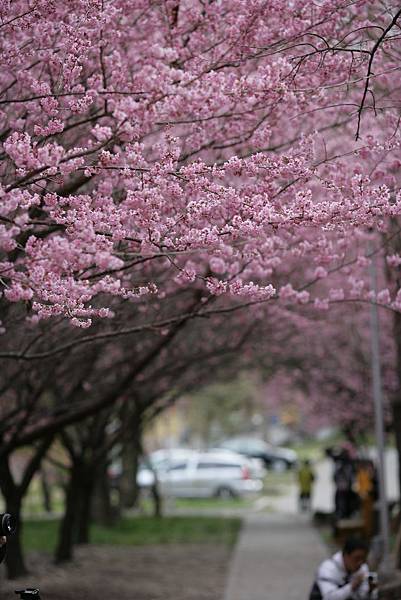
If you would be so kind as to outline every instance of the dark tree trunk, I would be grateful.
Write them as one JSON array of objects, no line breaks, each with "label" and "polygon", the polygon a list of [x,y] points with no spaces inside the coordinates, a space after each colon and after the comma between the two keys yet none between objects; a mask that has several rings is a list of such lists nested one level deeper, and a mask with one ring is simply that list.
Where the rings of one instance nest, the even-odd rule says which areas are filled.
[{"label": "dark tree trunk", "polygon": [[151,493],[153,501],[153,513],[154,517],[161,518],[162,516],[162,499],[159,490],[156,474],[155,475],[155,480],[152,486],[151,487]]},{"label": "dark tree trunk", "polygon": [[78,516],[81,509],[82,494],[81,493],[81,483],[84,472],[81,465],[77,463],[72,466],[69,483],[67,484],[66,495],[65,512],[60,525],[58,542],[55,554],[55,562],[58,563],[69,561],[73,559],[73,546],[77,539]]},{"label": "dark tree trunk", "polygon": [[22,501],[23,495],[21,490],[14,482],[9,465],[9,457],[5,456],[0,459],[0,486],[6,505],[6,512],[10,513],[15,517],[17,525],[17,530],[15,534],[9,538],[7,545],[7,554],[6,558],[7,576],[11,579],[24,575],[28,573],[24,560],[21,542],[21,518],[20,520]]},{"label": "dark tree trunk", "polygon": [[15,517],[17,524],[17,531],[14,535],[10,537],[7,543],[6,565],[7,571],[7,575],[9,579],[14,579],[26,575],[28,571],[25,564],[21,540],[22,538],[22,524],[21,517],[22,495],[17,495],[10,499],[6,499],[6,511],[10,513]]},{"label": "dark tree trunk", "polygon": [[120,486],[120,503],[122,508],[129,508],[134,507],[138,499],[139,491],[136,480],[141,452],[141,416],[139,412],[135,411],[130,418],[130,425],[124,434],[122,454],[122,472]]},{"label": "dark tree trunk", "polygon": [[92,507],[91,516],[93,521],[102,525],[109,526],[114,523],[116,515],[116,509],[113,508],[111,501],[111,492],[107,472],[107,464],[103,464],[96,478],[92,503]]},{"label": "dark tree trunk", "polygon": [[346,438],[354,447],[358,447],[358,441],[356,433],[356,425],[355,421],[349,423],[345,428],[344,426],[343,432]]},{"label": "dark tree trunk", "polygon": [[6,511],[13,515],[16,520],[17,528],[16,533],[10,537],[7,543],[7,548],[6,565],[8,578],[13,579],[24,575],[28,573],[24,559],[21,541],[22,535],[21,511],[23,499],[26,493],[34,475],[40,467],[41,462],[52,442],[52,435],[42,441],[40,445],[36,448],[31,458],[27,464],[22,474],[21,482],[17,485],[14,481],[9,462],[10,458],[10,454],[4,454],[0,459],[0,488],[6,502]]},{"label": "dark tree trunk", "polygon": [[42,489],[43,505],[45,512],[50,513],[52,512],[52,499],[51,488],[47,479],[47,474],[45,469],[41,469],[40,474],[40,485]]},{"label": "dark tree trunk", "polygon": [[40,472],[41,487],[42,491],[43,501],[43,505],[45,512],[52,513],[52,500],[51,487],[48,482],[46,470],[42,468]]},{"label": "dark tree trunk", "polygon": [[88,544],[90,540],[91,507],[93,498],[95,473],[93,468],[91,471],[87,466],[85,469],[85,478],[81,482],[80,495],[80,499],[79,503],[80,509],[77,516],[77,544]]}]

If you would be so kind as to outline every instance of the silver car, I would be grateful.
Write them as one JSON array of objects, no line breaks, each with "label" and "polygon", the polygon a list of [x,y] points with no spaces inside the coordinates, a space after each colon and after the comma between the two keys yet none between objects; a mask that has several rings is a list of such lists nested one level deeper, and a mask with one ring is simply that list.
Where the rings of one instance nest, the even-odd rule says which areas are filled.
[{"label": "silver car", "polygon": [[166,472],[177,464],[179,464],[198,452],[194,450],[185,448],[170,448],[157,450],[149,454],[144,461],[141,462],[137,474],[137,485],[142,489],[150,488],[154,483],[157,477],[158,483]]},{"label": "silver car", "polygon": [[[241,455],[223,450],[214,452],[199,452],[189,451],[188,455],[183,455],[181,459],[176,455],[171,464],[164,470],[158,470],[157,474],[160,490],[162,495],[178,497],[191,497],[195,498],[212,497],[228,498],[241,497],[262,491],[263,483],[260,477],[255,475],[255,465],[250,461]],[[144,472],[138,479],[144,481]]]}]

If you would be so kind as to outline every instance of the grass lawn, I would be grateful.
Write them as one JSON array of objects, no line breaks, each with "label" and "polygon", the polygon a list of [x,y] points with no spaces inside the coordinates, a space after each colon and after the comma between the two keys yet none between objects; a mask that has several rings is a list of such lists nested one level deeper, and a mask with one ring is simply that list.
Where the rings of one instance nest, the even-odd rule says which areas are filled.
[{"label": "grass lawn", "polygon": [[206,509],[247,508],[251,507],[254,502],[254,499],[246,498],[230,498],[226,499],[212,498],[177,498],[173,500],[175,508],[190,509]]},{"label": "grass lawn", "polygon": [[[95,544],[128,545],[141,545],[179,543],[222,543],[230,546],[234,545],[241,526],[241,520],[237,518],[203,517],[164,517],[159,519],[152,517],[144,517],[124,518],[113,527],[106,527],[95,525],[91,526],[91,542]],[[53,552],[56,544],[59,521],[55,520],[28,520],[24,522],[23,534],[23,545],[26,550],[35,550]]]}]

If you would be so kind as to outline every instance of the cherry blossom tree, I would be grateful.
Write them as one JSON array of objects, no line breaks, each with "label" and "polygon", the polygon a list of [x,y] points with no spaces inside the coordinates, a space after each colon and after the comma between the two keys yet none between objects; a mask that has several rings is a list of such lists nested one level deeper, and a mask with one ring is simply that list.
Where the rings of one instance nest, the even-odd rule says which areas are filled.
[{"label": "cherry blossom tree", "polygon": [[[60,438],[70,458],[70,475],[67,487],[66,513],[63,520],[57,554],[57,560],[68,560],[72,555],[72,542],[84,535],[90,522],[90,505],[96,480],[101,476],[100,469],[106,464],[111,444],[120,443],[127,434],[140,446],[140,433],[144,420],[148,421],[170,404],[185,390],[201,386],[206,377],[217,377],[221,370],[234,372],[241,356],[239,352],[255,329],[254,318],[236,329],[228,317],[215,315],[211,328],[215,335],[199,321],[187,320],[185,327],[177,323],[166,336],[154,331],[140,338],[118,337],[102,343],[92,344],[85,354],[76,350],[70,354],[34,361],[26,372],[13,362],[5,362],[9,370],[2,370],[3,402],[0,407],[2,425],[0,443],[0,472],[8,475],[0,478],[0,487],[7,503],[7,509],[19,518],[24,498],[30,483],[55,436]],[[32,444],[32,460],[21,486],[9,463],[18,449]],[[11,541],[7,564],[9,575],[13,577],[25,572],[20,536],[16,535]],[[112,435],[107,434],[107,427],[111,418],[122,423]]]},{"label": "cherry blossom tree", "polygon": [[[2,195],[3,303],[24,302],[31,326],[41,320],[62,317],[79,327],[89,327],[93,318],[113,318],[113,296],[141,306],[152,293],[161,300],[182,285],[198,286],[207,297],[229,296],[239,302],[278,299],[309,303],[311,282],[367,252],[355,243],[362,227],[382,228],[384,216],[398,214],[400,206],[392,186],[369,176],[369,169],[355,168],[367,153],[381,162],[398,160],[397,108],[392,87],[396,69],[399,9],[391,3],[327,0],[315,6],[301,0],[291,3],[292,19],[286,19],[282,2],[144,1],[129,6],[125,1],[77,0],[67,6],[57,2],[23,0],[2,4],[2,46],[1,117],[3,148]],[[308,262],[316,267],[305,282],[290,276],[297,264]],[[355,281],[345,278],[343,295],[364,294]],[[375,118],[375,136],[364,133]],[[397,306],[396,297],[381,299]],[[332,153],[341,145],[341,156]]]},{"label": "cherry blossom tree", "polygon": [[234,327],[240,328],[274,313],[281,321],[309,307],[321,312],[339,303],[379,304],[399,313],[401,296],[397,274],[374,295],[367,284],[367,269],[372,255],[385,257],[389,268],[398,269],[398,254],[388,243],[397,235],[401,203],[398,172],[401,158],[399,121],[400,7],[393,1],[323,0],[319,2],[271,0],[77,0],[5,0],[0,3],[0,151],[1,155],[0,256],[2,359],[17,369],[24,363],[32,372],[52,363],[70,370],[94,346],[117,339],[134,339],[137,354],[120,379],[93,400],[83,394],[79,368],[57,412],[26,412],[22,420],[7,412],[11,429],[4,434],[28,443],[108,407],[145,372],[192,320],[220,326],[224,318],[243,308]]},{"label": "cherry blossom tree", "polygon": [[[298,315],[293,319],[290,332],[291,346],[282,351],[282,359],[279,363],[279,354],[275,352],[274,357],[278,367],[268,381],[265,395],[267,406],[277,410],[289,399],[299,410],[305,424],[305,431],[314,432],[318,426],[337,426],[357,446],[367,444],[366,436],[371,435],[374,430],[374,405],[372,395],[371,359],[369,311],[352,304],[338,306],[320,319],[312,319],[306,315],[302,318]],[[387,427],[392,426],[391,405],[392,397],[398,387],[395,360],[395,351],[391,328],[391,318],[382,319],[381,341],[383,385],[386,422]]]},{"label": "cherry blossom tree", "polygon": [[[376,242],[375,253],[387,251],[374,232],[388,231],[387,215],[395,219],[399,211],[396,174],[399,140],[396,86],[399,8],[393,3],[327,1],[313,7],[303,1],[292,2],[290,20],[279,2],[141,2],[129,7],[123,2],[77,1],[67,7],[56,2],[22,1],[2,4],[2,62],[1,115],[3,152],[1,233],[4,256],[1,266],[3,331],[8,331],[16,313],[12,305],[19,305],[23,337],[4,336],[4,359],[38,360],[115,335],[137,334],[157,328],[164,334],[178,320],[228,311],[245,304],[259,311],[262,303],[280,302],[286,311],[304,303],[324,310],[335,302],[372,300],[365,282],[368,257],[366,229]],[[192,287],[201,300],[187,311],[162,310],[166,301]],[[84,328],[96,319],[98,331],[64,339],[65,321]],[[380,291],[377,301],[398,310],[398,288]],[[132,306],[135,324],[117,318],[126,302]],[[336,275],[335,287],[319,285]]]},{"label": "cherry blossom tree", "polygon": [[[184,393],[201,387],[208,374],[210,379],[233,375],[241,362],[241,352],[252,340],[252,326],[247,330],[221,326],[217,329],[219,333],[214,337],[192,322],[190,328],[181,332],[180,338],[165,352],[160,353],[151,364],[147,364],[136,380],[122,392],[118,386],[118,394],[111,408],[72,428],[63,429],[59,435],[68,454],[70,463],[70,478],[67,489],[66,509],[60,531],[60,536],[56,554],[56,561],[71,560],[74,542],[87,543],[89,538],[89,526],[92,518],[93,496],[96,481],[103,466],[107,464],[108,455],[113,444],[124,445],[128,440],[133,446],[134,461],[129,462],[130,478],[136,479],[137,461],[142,453],[141,441],[143,428]],[[109,364],[115,379],[122,377],[132,351],[132,346],[127,344],[125,348],[118,347],[119,352],[124,351],[127,359]],[[88,382],[90,394],[101,394],[105,383],[100,373],[105,369],[102,363]],[[107,362],[114,353],[107,353]],[[112,430],[108,432],[109,424],[113,424]]]}]

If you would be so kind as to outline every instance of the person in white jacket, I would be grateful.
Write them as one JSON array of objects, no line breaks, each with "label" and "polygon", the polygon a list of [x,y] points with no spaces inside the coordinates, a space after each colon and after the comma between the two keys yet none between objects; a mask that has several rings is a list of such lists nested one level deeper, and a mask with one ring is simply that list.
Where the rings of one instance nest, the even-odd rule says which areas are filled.
[{"label": "person in white jacket", "polygon": [[350,538],[345,542],[343,549],[321,563],[318,569],[315,581],[308,600],[367,600],[375,597],[376,582],[369,576],[369,569],[366,562],[369,549],[368,543],[361,539]]}]

